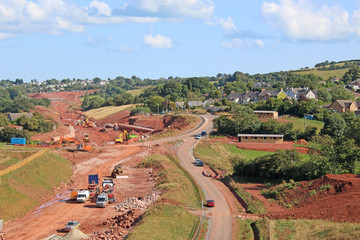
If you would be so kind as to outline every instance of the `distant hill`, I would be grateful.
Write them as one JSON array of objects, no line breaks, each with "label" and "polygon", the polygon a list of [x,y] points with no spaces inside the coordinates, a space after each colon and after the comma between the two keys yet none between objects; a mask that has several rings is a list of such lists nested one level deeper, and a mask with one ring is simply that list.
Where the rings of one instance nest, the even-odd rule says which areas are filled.
[{"label": "distant hill", "polygon": [[289,71],[296,74],[313,74],[322,78],[325,80],[329,79],[331,77],[341,78],[349,69],[351,66],[356,65],[360,65],[360,60],[349,60],[345,61],[336,62],[332,62],[324,61],[326,62],[316,64],[314,68],[308,68]]}]

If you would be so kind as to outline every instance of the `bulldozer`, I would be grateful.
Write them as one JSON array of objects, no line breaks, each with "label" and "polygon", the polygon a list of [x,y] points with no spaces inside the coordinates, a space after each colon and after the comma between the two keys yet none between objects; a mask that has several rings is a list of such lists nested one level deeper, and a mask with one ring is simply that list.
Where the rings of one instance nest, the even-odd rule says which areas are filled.
[{"label": "bulldozer", "polygon": [[115,139],[115,143],[117,144],[118,143],[122,144],[128,141],[128,132],[125,130],[119,134]]},{"label": "bulldozer", "polygon": [[115,166],[111,174],[112,179],[113,178],[116,178],[118,174],[119,175],[123,174],[123,170],[121,165],[116,165],[118,166]]},{"label": "bulldozer", "polygon": [[77,139],[78,138],[68,137],[60,137],[59,139],[53,146],[58,148],[62,147],[62,143],[65,142],[73,142],[76,144],[76,148],[70,147],[65,146],[66,149],[70,151],[85,151],[90,152],[92,151],[92,147],[90,145],[84,144]]}]

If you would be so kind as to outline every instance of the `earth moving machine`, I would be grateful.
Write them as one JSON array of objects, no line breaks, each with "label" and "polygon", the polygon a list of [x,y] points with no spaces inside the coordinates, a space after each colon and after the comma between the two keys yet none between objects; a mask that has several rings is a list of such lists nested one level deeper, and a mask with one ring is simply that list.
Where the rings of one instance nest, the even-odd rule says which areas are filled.
[{"label": "earth moving machine", "polygon": [[99,179],[98,174],[90,174],[92,175],[88,175],[88,187],[90,198],[90,199],[95,198],[96,198],[99,193],[100,195]]},{"label": "earth moving machine", "polygon": [[103,193],[112,193],[113,191],[114,186],[113,179],[103,179],[102,188],[103,186]]},{"label": "earth moving machine", "polygon": [[129,140],[129,136],[127,131],[125,130],[119,134],[115,139],[115,143],[117,144],[118,143],[122,144],[128,141]]},{"label": "earth moving machine", "polygon": [[118,165],[116,166],[115,166],[113,170],[111,175],[113,179],[114,178],[117,178],[117,175],[119,175],[123,174],[123,170],[121,166],[122,165]]},{"label": "earth moving machine", "polygon": [[60,137],[58,141],[56,142],[54,146],[57,147],[62,147],[62,144],[67,142],[71,143],[75,143],[76,144],[76,148],[70,147],[65,146],[66,149],[70,151],[85,151],[90,152],[92,151],[92,147],[90,145],[84,144],[79,140],[77,138],[67,137]]},{"label": "earth moving machine", "polygon": [[108,194],[104,193],[103,193],[99,195],[98,196],[96,202],[97,207],[103,207],[105,208],[108,204],[109,203]]},{"label": "earth moving machine", "polygon": [[77,202],[82,203],[83,203],[89,200],[90,198],[89,190],[80,190],[78,191]]},{"label": "earth moving machine", "polygon": [[90,142],[90,139],[88,134],[85,134],[83,140],[85,142]]}]

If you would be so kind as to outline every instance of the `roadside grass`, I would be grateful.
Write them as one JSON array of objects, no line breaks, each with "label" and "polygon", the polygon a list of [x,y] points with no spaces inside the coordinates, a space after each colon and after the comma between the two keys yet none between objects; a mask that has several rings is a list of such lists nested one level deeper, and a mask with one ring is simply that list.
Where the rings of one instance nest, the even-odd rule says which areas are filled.
[{"label": "roadside grass", "polygon": [[290,117],[292,118],[282,118],[288,120],[292,123],[293,123],[295,131],[296,130],[305,131],[305,120],[306,122],[306,126],[316,127],[317,128],[317,132],[318,134],[323,127],[324,126],[324,122],[319,121],[315,120],[310,120],[306,119],[306,120],[302,118],[296,118]]},{"label": "roadside grass", "polygon": [[186,122],[190,124],[181,130],[175,129],[167,129],[166,131],[162,131],[158,133],[152,134],[147,140],[151,141],[164,138],[175,136],[182,133],[195,127],[199,124],[200,120],[197,116],[186,114],[178,114],[178,116],[184,117],[186,118]]},{"label": "roadside grass", "polygon": [[137,96],[141,94],[142,94],[145,89],[150,88],[150,86],[145,86],[147,87],[143,87],[138,89],[128,90],[127,93],[129,93],[133,95],[133,96]]},{"label": "roadside grass", "polygon": [[330,77],[334,77],[341,78],[349,69],[350,68],[332,70],[328,71],[322,71],[315,69],[317,68],[313,68],[306,71],[290,71],[293,73],[302,75],[313,74],[320,77],[324,80],[326,80],[330,78]]},{"label": "roadside grass", "polygon": [[344,223],[321,220],[312,220],[298,219],[296,220],[271,220],[270,229],[271,239],[277,240],[275,239],[301,240],[306,239],[323,240],[327,240],[340,239],[345,240],[360,239],[360,224],[350,223]]},{"label": "roadside grass", "polygon": [[236,225],[236,239],[241,240],[253,240],[255,239],[254,236],[251,226],[252,221],[250,220],[246,220],[236,219],[237,224]]},{"label": "roadside grass", "polygon": [[130,233],[127,239],[192,239],[193,236],[199,223],[199,216],[195,216],[191,211],[200,210],[202,206],[201,199],[202,194],[192,178],[180,165],[178,161],[173,157],[156,154],[150,156],[143,160],[143,164],[146,166],[155,166],[159,163],[163,168],[157,176],[161,176],[160,180],[157,184],[157,188],[162,190],[164,192],[160,199],[146,212],[140,221],[139,225]]},{"label": "roadside grass", "polygon": [[137,105],[133,104],[128,104],[130,105],[116,106],[109,106],[95,109],[91,109],[91,110],[83,112],[86,116],[90,118],[95,118],[93,119],[98,120],[106,117],[121,111],[125,110],[129,110],[133,108]]},{"label": "roadside grass", "polygon": [[12,165],[20,162],[24,159],[39,151],[39,149],[35,150],[36,151],[22,147],[16,147],[12,146],[12,148],[4,148],[0,145],[0,170],[6,169]]},{"label": "roadside grass", "polygon": [[70,179],[72,172],[72,163],[53,152],[49,151],[22,167],[0,177],[0,217],[7,221],[22,216],[37,205],[40,204],[43,196],[52,192],[52,189],[61,183],[66,182]]},{"label": "roadside grass", "polygon": [[230,144],[225,144],[225,149],[234,154],[239,154],[245,158],[246,160],[250,160],[254,159],[258,157],[265,156],[273,153],[271,152],[265,151],[247,150],[238,148],[234,145]]}]

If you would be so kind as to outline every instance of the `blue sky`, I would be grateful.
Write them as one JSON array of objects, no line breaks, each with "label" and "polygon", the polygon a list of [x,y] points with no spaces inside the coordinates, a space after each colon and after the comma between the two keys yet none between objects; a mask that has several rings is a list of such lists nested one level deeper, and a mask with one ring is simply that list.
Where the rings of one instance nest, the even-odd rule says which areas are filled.
[{"label": "blue sky", "polygon": [[97,77],[104,79],[120,76],[129,77],[135,75],[141,78],[212,76],[222,73],[233,74],[236,70],[252,74],[264,73],[309,67],[326,60],[335,61],[359,59],[360,47],[360,0],[265,0],[100,0],[96,1],[80,0],[0,0],[0,79],[11,79],[22,78],[24,81],[73,78],[90,79]]}]

